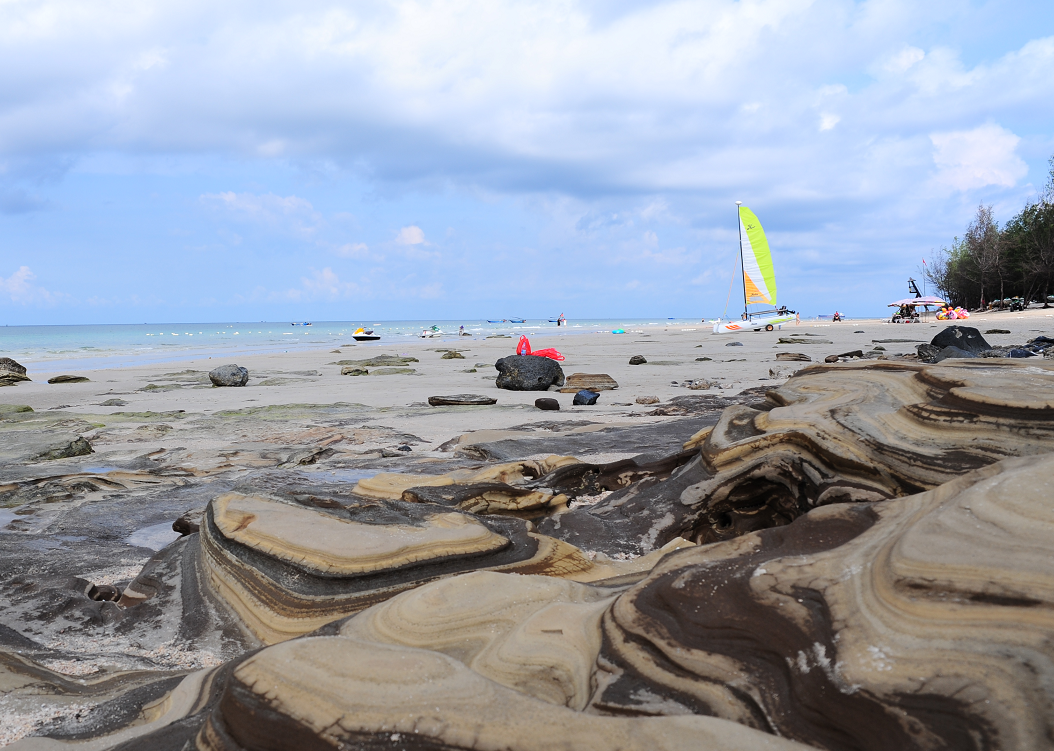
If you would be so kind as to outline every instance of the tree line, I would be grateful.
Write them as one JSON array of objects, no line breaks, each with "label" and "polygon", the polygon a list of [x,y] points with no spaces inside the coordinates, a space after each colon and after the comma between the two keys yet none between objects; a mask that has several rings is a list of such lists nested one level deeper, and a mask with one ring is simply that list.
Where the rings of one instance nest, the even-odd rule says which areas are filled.
[{"label": "tree line", "polygon": [[1054,155],[1049,161],[1050,170],[1046,184],[1035,201],[1030,202],[1001,228],[992,216],[992,206],[979,205],[975,216],[967,228],[962,238],[956,237],[950,247],[942,247],[934,253],[924,272],[927,279],[950,305],[973,309],[1001,306],[997,301],[1017,296],[1028,302],[1041,302],[1047,308],[1054,289]]}]

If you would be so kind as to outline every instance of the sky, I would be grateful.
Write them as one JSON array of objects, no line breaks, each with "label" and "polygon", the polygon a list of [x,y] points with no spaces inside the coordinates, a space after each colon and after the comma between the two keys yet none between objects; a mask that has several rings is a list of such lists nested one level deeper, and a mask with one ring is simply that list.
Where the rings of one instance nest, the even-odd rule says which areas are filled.
[{"label": "sky", "polygon": [[992,204],[998,221],[1008,221],[1045,184],[1054,150],[1054,4],[1047,0],[773,0],[650,2],[623,0],[360,2],[0,0],[0,324],[529,318],[714,317],[742,309],[742,292],[731,280],[739,243],[735,201],[743,201],[761,220],[772,248],[780,302],[804,314],[882,315],[933,252],[962,233],[979,204]]}]

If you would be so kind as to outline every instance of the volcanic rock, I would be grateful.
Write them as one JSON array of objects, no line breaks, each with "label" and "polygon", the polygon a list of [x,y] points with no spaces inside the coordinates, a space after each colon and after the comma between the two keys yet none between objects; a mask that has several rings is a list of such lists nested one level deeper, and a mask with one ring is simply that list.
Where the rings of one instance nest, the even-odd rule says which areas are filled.
[{"label": "volcanic rock", "polygon": [[559,401],[553,398],[540,398],[535,400],[535,407],[542,410],[550,410],[557,411],[560,409],[560,405]]},{"label": "volcanic rock", "polygon": [[600,394],[596,392],[584,389],[576,393],[572,402],[574,406],[591,406],[596,404]]},{"label": "volcanic rock", "polygon": [[657,404],[660,400],[655,396],[638,396],[635,400],[635,404],[646,405]]},{"label": "volcanic rock", "polygon": [[629,363],[631,365],[635,365],[646,364],[647,362],[646,358],[641,355],[635,355],[630,358]]},{"label": "volcanic rock", "polygon": [[1006,329],[989,329],[984,332],[986,334],[1009,334],[1012,332]]},{"label": "volcanic rock", "polygon": [[209,372],[209,378],[214,386],[223,386],[238,387],[245,386],[248,380],[249,376],[248,370],[235,364],[229,364],[215,368]]},{"label": "volcanic rock", "polygon": [[991,345],[987,342],[976,328],[967,326],[951,325],[943,329],[931,340],[931,344],[942,350],[948,347],[954,347],[977,355],[986,350],[991,349]]},{"label": "volcanic rock", "polygon": [[742,342],[734,341],[733,342],[729,342],[725,345],[726,347],[737,346],[744,346]]},{"label": "volcanic rock", "polygon": [[455,351],[448,351],[442,355],[441,359],[465,359],[463,354],[459,352]]},{"label": "volcanic rock", "polygon": [[565,381],[563,371],[557,362],[546,357],[513,355],[499,359],[494,366],[499,372],[496,382],[498,388],[516,391],[545,391],[552,385],[563,386]]},{"label": "volcanic rock", "polygon": [[430,406],[459,406],[482,405],[492,405],[497,403],[497,399],[483,395],[465,394],[457,394],[459,395],[437,396],[432,396],[427,399]]},{"label": "volcanic rock", "polygon": [[348,376],[364,376],[369,374],[368,369],[352,366],[345,366],[341,368],[341,375]]}]

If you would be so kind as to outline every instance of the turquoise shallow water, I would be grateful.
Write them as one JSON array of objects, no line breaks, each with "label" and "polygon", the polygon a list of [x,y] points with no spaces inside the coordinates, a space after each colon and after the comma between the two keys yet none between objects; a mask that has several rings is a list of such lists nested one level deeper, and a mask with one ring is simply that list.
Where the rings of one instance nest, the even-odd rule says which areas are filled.
[{"label": "turquoise shallow water", "polygon": [[[69,371],[127,367],[155,363],[182,361],[218,355],[229,356],[327,348],[354,341],[350,336],[360,325],[382,336],[377,345],[399,344],[409,348],[420,343],[455,342],[460,325],[477,338],[502,332],[517,338],[521,335],[571,335],[601,331],[660,328],[666,325],[707,327],[698,320],[653,318],[649,319],[571,320],[565,328],[544,320],[529,320],[524,323],[492,323],[481,321],[312,322],[312,326],[292,325],[288,322],[179,323],[120,325],[33,326],[0,326],[0,356],[12,357],[35,373],[45,374]],[[444,333],[436,338],[421,339],[421,331],[435,325]]]}]

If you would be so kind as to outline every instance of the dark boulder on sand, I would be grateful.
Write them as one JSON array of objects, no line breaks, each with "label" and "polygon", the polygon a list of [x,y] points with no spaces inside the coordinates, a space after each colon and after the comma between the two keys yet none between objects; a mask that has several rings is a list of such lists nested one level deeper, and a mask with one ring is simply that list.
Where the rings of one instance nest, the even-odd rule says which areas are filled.
[{"label": "dark boulder on sand", "polygon": [[961,350],[977,355],[992,348],[976,328],[956,325],[951,325],[939,332],[931,341],[932,345],[942,350],[948,347],[955,347]]},{"label": "dark boulder on sand", "polygon": [[540,398],[535,401],[535,407],[542,410],[550,410],[557,411],[561,408],[558,400],[551,398]]},{"label": "dark boulder on sand", "polygon": [[495,383],[498,388],[517,391],[546,391],[551,386],[564,386],[564,373],[558,363],[548,358],[530,355],[513,355],[499,359],[494,366],[500,372]]},{"label": "dark boulder on sand", "polygon": [[573,405],[578,406],[591,406],[596,404],[600,394],[596,392],[585,389],[578,391],[573,400]]},{"label": "dark boulder on sand", "polygon": [[209,377],[214,386],[245,386],[249,377],[248,369],[232,364],[228,364],[216,368],[209,372]]}]

